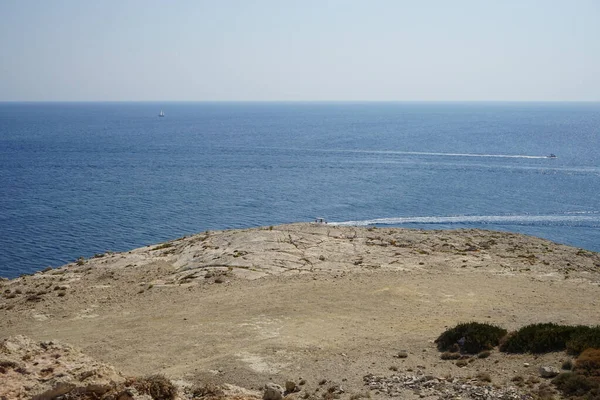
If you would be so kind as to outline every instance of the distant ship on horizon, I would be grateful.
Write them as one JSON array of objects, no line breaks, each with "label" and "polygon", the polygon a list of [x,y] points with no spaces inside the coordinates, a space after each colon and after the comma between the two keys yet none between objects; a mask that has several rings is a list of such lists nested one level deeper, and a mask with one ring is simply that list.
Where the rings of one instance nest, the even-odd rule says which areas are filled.
[{"label": "distant ship on horizon", "polygon": [[158,115],[160,117],[165,117],[165,115],[162,109]]}]

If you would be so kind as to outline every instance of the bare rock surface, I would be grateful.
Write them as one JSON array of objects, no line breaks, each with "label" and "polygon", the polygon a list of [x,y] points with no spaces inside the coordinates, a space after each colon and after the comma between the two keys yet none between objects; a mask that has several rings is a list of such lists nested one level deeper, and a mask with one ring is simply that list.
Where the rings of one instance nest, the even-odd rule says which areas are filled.
[{"label": "bare rock surface", "polygon": [[279,385],[274,383],[267,383],[265,386],[263,394],[263,400],[282,400],[284,392],[283,388]]},{"label": "bare rock surface", "polygon": [[553,366],[541,366],[539,369],[540,376],[543,378],[552,378],[556,376],[560,373],[559,369]]},{"label": "bare rock surface", "polygon": [[23,336],[18,336],[1,340],[0,345],[0,376],[2,384],[0,386],[0,399],[52,399],[75,390],[79,393],[100,396],[114,388],[126,379],[112,367],[96,361],[68,345],[53,341],[35,342]]},{"label": "bare rock surface", "polygon": [[69,345],[54,341],[46,342],[36,342],[24,336],[20,335],[0,341],[0,400],[31,399],[35,400],[70,399],[85,400],[89,399],[122,400],[180,400],[196,398],[214,398],[237,400],[259,400],[259,393],[230,385],[208,387],[198,387],[184,381],[174,383],[160,375],[145,377],[125,377],[113,367],[95,360]]},{"label": "bare rock surface", "polygon": [[[433,342],[447,327],[466,321],[492,322],[512,331],[529,323],[596,324],[600,319],[600,254],[524,235],[478,230],[438,231],[347,227],[318,224],[295,224],[252,229],[208,232],[121,253],[104,253],[57,268],[0,282],[0,340],[25,334],[37,350],[40,343],[70,343],[101,365],[112,365],[120,371],[111,379],[118,383],[118,377],[162,374],[185,387],[210,384],[246,388],[259,398],[267,381],[282,385],[291,380],[298,382],[298,391],[287,395],[299,398],[346,397],[390,397],[390,392],[369,389],[362,378],[366,375],[389,376],[390,369],[401,380],[405,398],[428,396],[427,392],[405,387],[404,380],[422,370],[424,375],[450,378],[443,382],[467,381],[481,373],[490,374],[492,389],[514,387],[515,376],[532,383],[525,389],[537,391],[540,365],[558,367],[569,357],[559,352],[539,356],[492,353],[488,358],[471,360],[460,367],[453,360],[442,360]],[[0,379],[15,375],[16,368],[29,368],[14,356],[15,368],[6,368]],[[328,382],[337,382],[343,393],[331,388]],[[42,368],[31,368],[40,377]],[[193,396],[183,389],[179,395]]]}]

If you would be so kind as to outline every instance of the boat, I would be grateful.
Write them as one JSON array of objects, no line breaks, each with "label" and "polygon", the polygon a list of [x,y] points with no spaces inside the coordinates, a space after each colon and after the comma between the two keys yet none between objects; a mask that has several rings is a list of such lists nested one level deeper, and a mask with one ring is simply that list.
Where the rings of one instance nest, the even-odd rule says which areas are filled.
[{"label": "boat", "polygon": [[546,157],[548,158],[557,158],[557,156],[555,154],[551,153],[551,154]]},{"label": "boat", "polygon": [[163,111],[164,110],[161,110],[158,116],[161,117],[165,117],[165,115]]}]

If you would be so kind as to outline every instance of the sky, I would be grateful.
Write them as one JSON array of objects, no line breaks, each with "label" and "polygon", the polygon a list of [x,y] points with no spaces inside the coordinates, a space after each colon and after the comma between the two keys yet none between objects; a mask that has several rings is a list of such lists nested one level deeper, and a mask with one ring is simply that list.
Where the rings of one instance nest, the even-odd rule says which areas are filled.
[{"label": "sky", "polygon": [[0,101],[600,101],[600,0],[283,0],[180,0],[176,1],[130,0],[83,1],[79,0],[0,0]]}]

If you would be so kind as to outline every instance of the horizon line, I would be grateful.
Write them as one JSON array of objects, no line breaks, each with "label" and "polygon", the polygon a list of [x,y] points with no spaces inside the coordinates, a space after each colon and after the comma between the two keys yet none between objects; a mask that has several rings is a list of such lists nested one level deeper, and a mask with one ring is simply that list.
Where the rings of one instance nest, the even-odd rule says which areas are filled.
[{"label": "horizon line", "polygon": [[596,100],[0,100],[0,103],[599,103],[600,99]]}]

